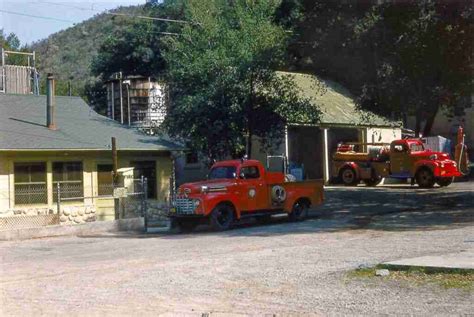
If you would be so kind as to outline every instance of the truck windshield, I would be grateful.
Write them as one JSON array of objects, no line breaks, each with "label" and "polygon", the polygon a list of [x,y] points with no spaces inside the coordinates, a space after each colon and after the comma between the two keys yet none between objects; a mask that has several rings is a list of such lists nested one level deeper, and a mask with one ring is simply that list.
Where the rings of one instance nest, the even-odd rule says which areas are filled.
[{"label": "truck windshield", "polygon": [[236,178],[236,167],[230,166],[218,166],[220,167],[215,167],[211,169],[209,176],[209,179],[231,179]]},{"label": "truck windshield", "polygon": [[422,144],[414,143],[413,142],[410,146],[411,153],[412,152],[417,152],[424,151],[424,148]]}]

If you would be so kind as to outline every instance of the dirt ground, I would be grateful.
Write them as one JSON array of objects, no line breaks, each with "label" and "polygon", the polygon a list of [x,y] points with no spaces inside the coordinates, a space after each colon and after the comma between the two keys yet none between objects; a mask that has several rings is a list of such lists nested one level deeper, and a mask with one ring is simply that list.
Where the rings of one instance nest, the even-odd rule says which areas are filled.
[{"label": "dirt ground", "polygon": [[0,315],[54,315],[66,313],[73,315],[203,315],[325,315],[342,314],[375,315],[385,314],[436,315],[471,314],[474,309],[474,294],[461,289],[445,289],[435,285],[422,285],[379,279],[362,280],[349,277],[347,273],[355,268],[408,257],[449,253],[474,248],[474,183],[457,183],[450,187],[422,190],[405,186],[359,187],[355,188],[331,187],[326,189],[327,199],[325,205],[312,211],[310,219],[299,223],[287,223],[284,218],[274,219],[269,225],[242,224],[227,232],[215,233],[204,227],[192,234],[108,234],[92,236],[54,238],[12,242],[0,242]]}]

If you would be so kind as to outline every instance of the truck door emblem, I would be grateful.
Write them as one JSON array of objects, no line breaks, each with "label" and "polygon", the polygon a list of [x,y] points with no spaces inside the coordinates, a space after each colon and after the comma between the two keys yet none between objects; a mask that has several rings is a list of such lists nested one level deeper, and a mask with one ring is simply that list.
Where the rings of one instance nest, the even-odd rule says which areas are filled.
[{"label": "truck door emblem", "polygon": [[256,195],[256,190],[253,188],[251,188],[248,193],[248,194],[250,198],[254,198]]},{"label": "truck door emblem", "polygon": [[276,185],[272,187],[272,199],[277,202],[280,203],[284,202],[286,198],[286,193],[285,189],[281,186],[280,185]]}]

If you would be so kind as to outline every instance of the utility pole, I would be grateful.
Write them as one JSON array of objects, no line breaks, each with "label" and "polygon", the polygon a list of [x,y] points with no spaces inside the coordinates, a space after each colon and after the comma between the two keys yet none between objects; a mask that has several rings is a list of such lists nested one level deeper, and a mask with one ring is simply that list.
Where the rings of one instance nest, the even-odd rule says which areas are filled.
[{"label": "utility pole", "polygon": [[[112,151],[113,171],[113,183],[114,193],[118,183],[118,171],[117,173],[118,167],[118,159],[116,142],[116,138],[112,136],[111,140],[112,146]],[[115,192],[114,194],[114,208],[115,218],[116,220],[120,219],[120,199],[115,197]]]}]

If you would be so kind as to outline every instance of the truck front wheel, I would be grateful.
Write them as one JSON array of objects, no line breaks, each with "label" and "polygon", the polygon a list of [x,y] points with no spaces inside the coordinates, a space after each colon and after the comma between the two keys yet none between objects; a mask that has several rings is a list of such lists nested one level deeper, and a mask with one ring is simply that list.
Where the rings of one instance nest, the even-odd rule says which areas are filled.
[{"label": "truck front wheel", "polygon": [[216,206],[212,212],[210,218],[211,225],[214,229],[218,231],[222,231],[230,229],[234,220],[234,211],[232,207],[228,205],[224,204],[219,204],[221,205]]},{"label": "truck front wheel", "polygon": [[420,168],[417,172],[415,176],[417,183],[418,184],[420,188],[431,188],[433,187],[435,183],[435,179],[433,173],[430,169],[425,167],[426,168]]},{"label": "truck front wheel", "polygon": [[446,187],[450,185],[453,182],[454,178],[455,177],[444,177],[446,178],[441,178],[437,179],[436,183],[440,186],[442,187]]}]

